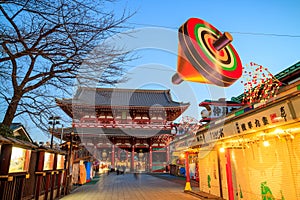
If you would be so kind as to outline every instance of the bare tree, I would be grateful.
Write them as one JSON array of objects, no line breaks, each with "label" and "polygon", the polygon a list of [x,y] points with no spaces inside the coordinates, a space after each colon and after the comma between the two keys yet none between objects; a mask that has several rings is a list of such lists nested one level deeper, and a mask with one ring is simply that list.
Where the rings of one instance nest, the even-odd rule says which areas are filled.
[{"label": "bare tree", "polygon": [[[68,91],[70,87],[77,83],[73,80],[80,75],[80,80],[96,80],[98,84],[113,84],[118,82],[123,72],[123,63],[131,59],[130,53],[101,43],[114,34],[126,29],[124,25],[131,16],[124,11],[118,18],[113,11],[109,11],[106,6],[109,0],[46,0],[5,0],[0,2],[0,90],[1,110],[5,110],[4,118],[2,124],[8,126],[10,125],[15,117],[26,114],[41,128],[41,122],[48,118],[50,109],[54,106],[54,97],[60,97]],[[96,71],[101,71],[101,74],[89,76]],[[85,70],[82,70],[82,65],[86,65]]]}]

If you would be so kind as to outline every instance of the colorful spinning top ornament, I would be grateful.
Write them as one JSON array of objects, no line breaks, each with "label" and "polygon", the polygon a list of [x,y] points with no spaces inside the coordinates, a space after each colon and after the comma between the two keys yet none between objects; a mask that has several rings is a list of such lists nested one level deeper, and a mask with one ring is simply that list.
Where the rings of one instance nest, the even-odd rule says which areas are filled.
[{"label": "colorful spinning top ornament", "polygon": [[240,78],[242,74],[242,63],[235,49],[230,43],[233,39],[230,33],[226,32],[223,34],[210,24],[203,20],[195,18],[190,18],[179,28],[178,35],[179,39],[178,52],[177,73],[173,75],[172,80],[173,84],[180,84],[183,80],[188,81],[212,84],[223,87],[227,87],[233,84],[236,80]]}]

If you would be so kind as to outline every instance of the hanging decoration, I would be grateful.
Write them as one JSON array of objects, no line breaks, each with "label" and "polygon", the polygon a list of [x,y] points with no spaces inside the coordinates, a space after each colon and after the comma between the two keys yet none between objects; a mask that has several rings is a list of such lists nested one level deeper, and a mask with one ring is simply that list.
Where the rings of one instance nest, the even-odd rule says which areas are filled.
[{"label": "hanging decoration", "polygon": [[167,134],[161,134],[163,135],[159,135],[158,138],[157,142],[160,143],[167,145],[166,146],[170,144],[170,143],[174,138],[176,136]]},{"label": "hanging decoration", "polygon": [[282,84],[279,80],[270,73],[268,69],[264,67],[253,62],[250,62],[250,64],[246,64],[243,68],[243,77],[242,75],[243,80],[240,82],[243,84],[244,88],[244,93],[242,101],[242,103],[246,104],[263,103],[267,102],[270,98],[276,97],[279,88]]},{"label": "hanging decoration", "polygon": [[178,128],[179,132],[179,134],[190,134],[195,135],[195,134],[197,131],[202,125],[202,124],[198,122],[198,120],[193,117],[189,116],[183,116],[180,122],[180,124]]}]

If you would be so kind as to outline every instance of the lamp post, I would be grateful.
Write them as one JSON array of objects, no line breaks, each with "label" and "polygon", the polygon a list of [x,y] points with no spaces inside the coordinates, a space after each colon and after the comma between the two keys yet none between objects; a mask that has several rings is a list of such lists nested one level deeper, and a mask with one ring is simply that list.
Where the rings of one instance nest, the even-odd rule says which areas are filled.
[{"label": "lamp post", "polygon": [[49,118],[49,124],[52,125],[51,136],[51,140],[50,147],[52,150],[53,146],[53,139],[54,129],[56,124],[60,124],[59,119],[60,121],[60,117],[58,116],[52,116],[50,117]]},{"label": "lamp post", "polygon": [[[66,178],[64,191],[64,195],[69,194],[69,193],[71,189],[72,171],[73,161],[72,157],[73,145],[73,139],[74,135],[75,135],[73,131],[70,134],[70,146],[68,148],[69,152],[68,153],[68,158],[66,172],[67,172],[65,178]],[[71,163],[72,160],[72,165]]]},{"label": "lamp post", "polygon": [[64,132],[64,127],[62,123],[61,127],[62,126],[61,136],[60,141],[61,145],[62,143]]}]

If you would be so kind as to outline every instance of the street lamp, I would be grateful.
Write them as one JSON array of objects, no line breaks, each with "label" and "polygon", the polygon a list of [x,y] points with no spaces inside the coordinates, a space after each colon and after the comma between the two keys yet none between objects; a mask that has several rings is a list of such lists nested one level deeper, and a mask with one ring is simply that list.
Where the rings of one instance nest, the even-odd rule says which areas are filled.
[{"label": "street lamp", "polygon": [[51,133],[52,131],[51,140],[50,147],[52,150],[53,146],[53,139],[54,129],[56,124],[60,124],[59,119],[60,121],[60,117],[58,116],[52,116],[50,117],[49,118],[49,124],[52,125],[52,129]]}]

